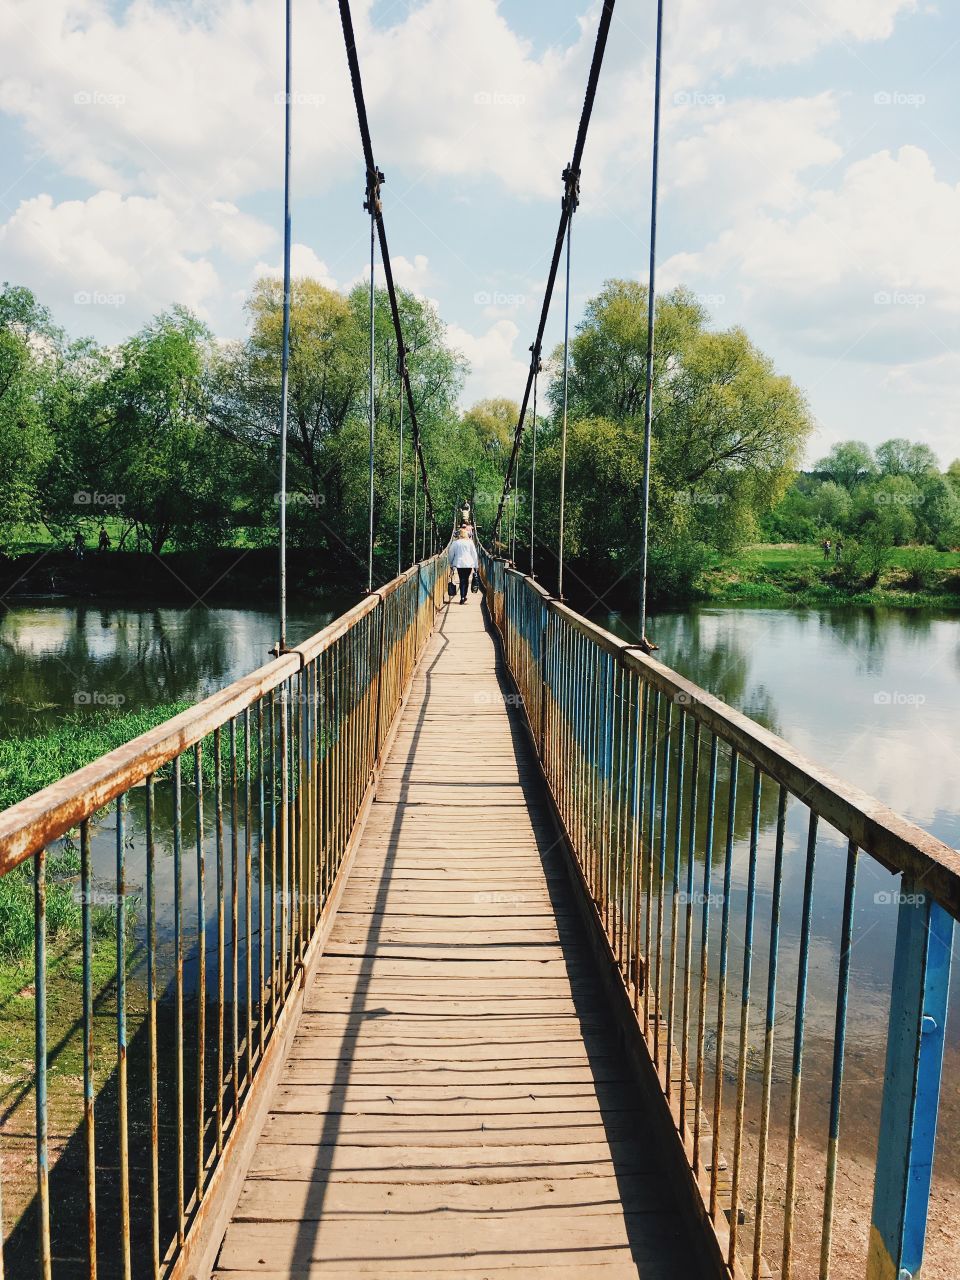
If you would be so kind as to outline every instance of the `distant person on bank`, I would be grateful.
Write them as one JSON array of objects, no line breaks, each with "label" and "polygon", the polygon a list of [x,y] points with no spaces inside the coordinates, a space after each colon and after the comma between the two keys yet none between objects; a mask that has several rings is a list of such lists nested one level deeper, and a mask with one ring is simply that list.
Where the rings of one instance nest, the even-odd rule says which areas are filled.
[{"label": "distant person on bank", "polygon": [[456,570],[459,578],[460,604],[466,603],[472,573],[478,570],[479,564],[477,551],[467,526],[461,526],[457,536],[451,544],[449,556],[450,568]]}]

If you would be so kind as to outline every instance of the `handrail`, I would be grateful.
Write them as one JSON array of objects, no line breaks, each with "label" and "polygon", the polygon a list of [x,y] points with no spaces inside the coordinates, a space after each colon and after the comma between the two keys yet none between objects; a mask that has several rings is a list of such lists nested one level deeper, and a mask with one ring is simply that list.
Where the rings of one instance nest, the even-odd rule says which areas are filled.
[{"label": "handrail", "polygon": [[[0,1172],[0,1276],[35,1273],[52,1280],[58,1258],[84,1254],[92,1276],[98,1262],[112,1274],[170,1280],[191,1274],[241,1147],[293,1027],[304,971],[319,949],[378,778],[383,748],[405,698],[446,589],[445,551],[404,571],[313,636],[196,705],[0,813],[0,882],[33,911],[35,1070],[21,1090],[35,1102],[36,1191],[33,1203],[13,1202]],[[78,903],[82,974],[57,969],[57,1004],[48,1010],[49,903]],[[48,1039],[66,1044],[82,1039],[84,1110],[72,1118],[62,1097],[51,1104],[48,1087]],[[95,1110],[103,1089],[98,1006],[115,991],[115,1105]],[[49,1141],[52,1117],[57,1132],[72,1132],[82,1150],[51,1167]],[[77,832],[80,868],[76,886],[66,883],[49,855],[71,849]],[[129,1089],[128,1059],[146,1067],[147,1091]],[[149,1134],[149,1159],[130,1162],[131,1136]],[[138,966],[145,966],[145,1009],[128,994]],[[131,896],[144,898],[145,920],[135,920]],[[103,1169],[103,1152],[112,1150],[110,1171]],[[97,1213],[106,1200],[115,1212]]]},{"label": "handrail", "polygon": [[[851,992],[858,865],[866,858],[903,881],[874,895],[874,903],[894,906],[888,937],[893,956],[882,1107],[876,1138],[873,1202],[855,1207],[870,1228],[867,1280],[918,1274],[922,1265],[944,1047],[953,924],[960,915],[960,854],[664,664],[576,613],[506,561],[481,549],[486,596],[560,822],[616,969],[686,1160],[693,1194],[731,1273],[758,1278],[772,1249],[788,1277],[803,1246],[795,1223],[799,1181],[824,1176],[816,1151],[826,1166],[820,1236],[803,1265],[830,1276],[847,1029]],[[837,984],[830,1039],[823,1034],[824,1010],[817,1019],[822,1054],[833,1055],[827,1132],[802,1131],[800,1106],[813,944],[836,947]],[[791,1027],[778,1021],[781,952],[789,947],[796,974]],[[846,877],[842,894],[814,912],[816,867],[836,867]],[[767,946],[765,1016],[750,1025],[761,937]],[[792,1033],[792,1075],[787,1090],[774,1078],[774,1045]],[[768,1196],[775,1170],[786,1181],[782,1208]],[[840,913],[836,936],[823,937],[830,912]],[[755,1149],[745,1143],[747,1115],[760,1139]],[[736,1084],[732,1113],[725,1079],[732,1071]],[[736,964],[740,1000],[728,995]],[[786,894],[785,884],[802,885],[802,893]]]}]

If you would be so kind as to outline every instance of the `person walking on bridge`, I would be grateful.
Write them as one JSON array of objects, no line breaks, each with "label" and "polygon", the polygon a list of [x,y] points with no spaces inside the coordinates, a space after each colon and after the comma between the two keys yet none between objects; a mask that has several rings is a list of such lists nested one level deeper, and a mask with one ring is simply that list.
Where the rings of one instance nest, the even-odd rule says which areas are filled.
[{"label": "person walking on bridge", "polygon": [[449,557],[450,568],[456,570],[459,577],[460,605],[465,605],[470,584],[471,574],[478,570],[479,564],[476,547],[470,536],[469,528],[465,524],[459,528],[458,536],[451,542]]}]

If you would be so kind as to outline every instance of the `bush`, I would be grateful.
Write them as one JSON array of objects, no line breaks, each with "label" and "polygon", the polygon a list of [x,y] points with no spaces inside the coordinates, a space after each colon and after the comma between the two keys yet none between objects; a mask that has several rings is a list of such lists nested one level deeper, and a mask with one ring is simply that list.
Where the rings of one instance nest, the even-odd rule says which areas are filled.
[{"label": "bush", "polygon": [[936,551],[928,547],[919,547],[909,551],[905,559],[905,566],[907,570],[907,585],[911,590],[928,591],[939,585],[941,575],[939,565],[939,559]]},{"label": "bush", "polygon": [[698,580],[708,565],[709,553],[704,544],[685,540],[665,546],[651,546],[649,558],[648,577],[650,597],[654,601],[672,601],[689,599],[697,594]]}]

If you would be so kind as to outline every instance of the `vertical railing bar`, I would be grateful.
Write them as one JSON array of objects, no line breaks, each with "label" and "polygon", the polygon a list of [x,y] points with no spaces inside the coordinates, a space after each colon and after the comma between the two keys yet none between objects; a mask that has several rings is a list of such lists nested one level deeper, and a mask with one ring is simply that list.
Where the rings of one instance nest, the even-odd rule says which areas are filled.
[{"label": "vertical railing bar", "polygon": [[196,863],[197,883],[197,1061],[196,1084],[196,1196],[198,1204],[202,1202],[204,1189],[205,1147],[205,1119],[206,955],[205,862],[203,796],[202,742],[197,742],[194,747]]},{"label": "vertical railing bar", "polygon": [[715,1068],[709,1212],[713,1221],[717,1220],[723,1081],[724,1059],[725,1015],[730,913],[731,904],[730,899],[733,854],[735,839],[736,800],[739,762],[738,754],[735,748],[731,751],[722,900],[720,950],[718,963],[717,1026],[715,1057]]},{"label": "vertical railing bar", "polygon": [[695,1078],[693,1151],[693,1170],[695,1176],[699,1176],[701,1163],[701,1139],[706,1019],[708,983],[710,910],[712,891],[712,868],[718,763],[718,736],[713,732],[711,740],[704,855],[703,892],[701,927],[700,985],[698,1011],[696,1073]]},{"label": "vertical railing bar", "polygon": [[215,1108],[215,1139],[217,1156],[223,1152],[224,1128],[223,1106],[225,1086],[224,1057],[225,964],[224,859],[225,854],[223,816],[222,743],[220,728],[216,727],[213,733],[216,864],[217,922],[217,1074]]},{"label": "vertical railing bar", "polygon": [[753,1280],[759,1280],[762,1263],[766,1185],[766,1170],[776,1013],[784,849],[787,800],[787,789],[781,784],[779,791],[771,907],[762,1089],[757,1165],[757,1181],[752,1272]]},{"label": "vertical railing bar", "polygon": [[150,1169],[151,1195],[151,1239],[152,1273],[155,1280],[160,1280],[160,1241],[159,1126],[157,1012],[157,990],[156,957],[157,950],[154,810],[154,775],[148,775],[146,782],[146,886],[147,912],[147,976],[150,1131],[151,1150]]},{"label": "vertical railing bar", "polygon": [[734,1268],[739,1224],[739,1190],[741,1171],[746,1085],[746,1074],[751,996],[752,968],[761,791],[762,779],[760,769],[754,766],[747,890],[744,920],[744,941],[737,1083],[731,1181],[728,1266]]},{"label": "vertical railing bar", "polygon": [[687,1138],[686,1111],[688,1100],[689,1038],[693,929],[695,848],[698,805],[701,728],[699,721],[694,718],[694,734],[691,755],[690,784],[688,815],[687,866],[684,939],[684,954],[680,1077],[680,1132],[682,1141]]},{"label": "vertical railing bar", "polygon": [[[91,857],[89,819],[80,823],[81,869],[81,913],[83,984],[84,1070],[84,1127],[88,1254],[88,1280],[97,1280],[96,1172],[94,1042],[92,894]],[[153,956],[148,953],[148,996],[151,1018],[151,1088],[154,1099],[156,1087],[156,1040],[155,995],[151,984]],[[148,921],[151,912],[152,864],[152,777],[147,780],[147,897]],[[156,1126],[152,1127],[154,1162],[156,1168]],[[156,1223],[157,1203],[154,1195],[153,1208]],[[0,1280],[4,1274],[0,1261]],[[0,1257],[2,1257],[2,1239],[0,1239]]]},{"label": "vertical railing bar", "polygon": [[280,863],[280,915],[279,998],[281,1002],[285,1001],[287,988],[288,877],[289,812],[289,787],[287,741],[288,735],[288,702],[287,685],[284,681],[279,702],[279,721],[280,789],[279,812],[280,825],[278,845],[278,855]]},{"label": "vertical railing bar", "polygon": [[47,851],[42,846],[35,855],[34,877],[35,973],[34,994],[35,1016],[35,1040],[36,1170],[38,1217],[38,1257],[43,1280],[51,1280],[52,1274],[49,1186],[48,1128],[47,998],[46,875]]},{"label": "vertical railing bar", "polygon": [[175,995],[176,1085],[177,1204],[177,1240],[181,1247],[184,1241],[185,1175],[184,1101],[184,1067],[183,1044],[184,1037],[183,1002],[184,995],[183,978],[182,899],[182,775],[181,758],[178,754],[173,761],[174,798],[173,856],[174,870]]},{"label": "vertical railing bar", "polygon": [[257,745],[258,838],[257,863],[257,907],[259,999],[258,1012],[258,1033],[259,1055],[261,1062],[265,1051],[266,992],[265,906],[264,902],[265,880],[265,842],[266,806],[264,765],[263,698],[258,698],[256,705]]},{"label": "vertical railing bar", "polygon": [[278,949],[277,926],[277,864],[279,853],[279,845],[276,774],[277,768],[277,740],[276,691],[271,689],[268,722],[269,748],[270,838],[270,975],[271,1033],[275,1030],[278,1013]]},{"label": "vertical railing bar", "polygon": [[253,985],[252,939],[253,929],[252,901],[253,855],[252,837],[251,722],[249,707],[243,711],[244,745],[244,810],[245,863],[244,870],[245,937],[245,949],[247,1080],[248,1088],[253,1076],[253,1003],[252,999]]},{"label": "vertical railing bar", "polygon": [[[641,898],[643,891],[643,866],[641,862],[643,847],[647,723],[649,711],[649,683],[638,677],[637,718],[638,730],[635,736],[636,752],[634,775],[633,819],[631,848],[633,913],[631,934],[633,949],[634,1012],[639,1016],[641,993],[641,958],[640,954]],[[647,1032],[646,1015],[642,1029]]]},{"label": "vertical railing bar", "polygon": [[819,1280],[829,1280],[834,1205],[838,1159],[842,1088],[851,961],[853,916],[855,898],[858,849],[854,841],[849,841],[848,848],[840,943],[840,958],[835,1025],[827,1158],[821,1240]]},{"label": "vertical railing bar", "polygon": [[811,810],[808,832],[800,940],[792,1065],[792,1074],[787,1153],[786,1184],[785,1188],[782,1266],[782,1280],[789,1280],[792,1273],[792,1252],[796,1183],[796,1170],[802,1064],[805,1026],[805,1009],[807,989],[818,822],[818,815]]},{"label": "vertical railing bar", "polygon": [[677,772],[675,790],[673,857],[671,894],[670,955],[668,983],[666,1056],[665,1067],[665,1088],[668,1101],[672,1100],[675,1022],[676,969],[678,948],[680,879],[682,850],[683,790],[685,774],[686,726],[686,714],[681,705],[678,709],[678,721],[679,735],[677,750]]},{"label": "vertical railing bar", "polygon": [[125,1280],[131,1279],[130,1201],[128,1111],[127,1028],[126,1021],[126,871],[125,792],[116,798],[116,881],[117,903],[116,929],[117,973],[117,1060],[119,1144],[119,1171],[121,1250]]},{"label": "vertical railing bar", "polygon": [[[657,687],[654,692],[652,709],[648,698],[648,716],[650,723],[648,730],[650,762],[648,797],[648,830],[646,863],[647,869],[647,895],[645,905],[645,936],[644,1029],[645,1037],[650,1035],[652,953],[655,946],[653,927],[653,893],[655,846],[655,826],[658,748],[661,693]],[[653,1017],[657,1017],[659,993],[654,993]]]},{"label": "vertical railing bar", "polygon": [[240,1105],[239,1054],[239,985],[238,940],[239,922],[238,909],[239,867],[239,814],[236,718],[231,718],[229,724],[229,735],[231,831],[230,936],[231,968],[231,1002],[232,1092],[232,1122],[235,1127],[238,1120]]},{"label": "vertical railing bar", "polygon": [[654,1066],[660,1068],[660,1049],[662,1010],[662,974],[664,935],[664,889],[666,874],[666,857],[670,744],[673,704],[667,701],[663,738],[663,749],[660,812],[659,873],[657,912],[657,926],[655,968],[655,989]]}]

